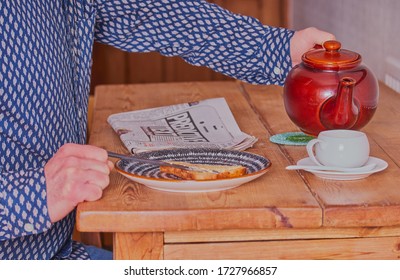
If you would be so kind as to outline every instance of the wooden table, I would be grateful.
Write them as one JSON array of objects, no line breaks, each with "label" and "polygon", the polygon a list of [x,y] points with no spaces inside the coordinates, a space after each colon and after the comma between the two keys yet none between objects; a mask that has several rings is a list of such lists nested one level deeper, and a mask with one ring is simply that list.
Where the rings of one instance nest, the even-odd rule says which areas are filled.
[{"label": "wooden table", "polygon": [[119,259],[399,259],[400,252],[400,95],[381,84],[380,89],[380,102],[374,118],[363,130],[368,135],[371,145],[371,155],[385,160],[390,165],[386,170],[364,179],[352,181],[337,181],[321,179],[304,171],[286,171],[285,167],[306,156],[305,146],[282,146],[270,142],[269,137],[275,134],[298,130],[285,113],[282,97],[282,88],[277,86],[257,86],[234,82],[194,82],[188,83],[118,85],[97,87],[96,91],[92,129],[89,143],[118,152],[127,153],[119,138],[106,121],[109,114],[217,97],[225,97],[242,131],[255,136],[259,139],[255,146],[247,151],[262,155],[272,160],[272,167],[265,175],[249,183],[227,191],[204,193],[172,193],[157,191],[130,181],[113,170],[110,185],[105,191],[103,198],[95,202],[86,202],[79,205],[77,213],[77,229],[83,232],[113,232],[114,258]]}]

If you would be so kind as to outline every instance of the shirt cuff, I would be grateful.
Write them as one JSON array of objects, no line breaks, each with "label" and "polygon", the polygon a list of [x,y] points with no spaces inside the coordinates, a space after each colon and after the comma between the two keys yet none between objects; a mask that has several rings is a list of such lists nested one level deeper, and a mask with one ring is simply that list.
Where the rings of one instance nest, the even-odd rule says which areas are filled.
[{"label": "shirt cuff", "polygon": [[263,47],[265,52],[265,70],[270,79],[273,84],[283,85],[287,76],[289,72],[292,68],[292,60],[290,54],[290,41],[294,34],[295,31],[284,28],[273,27],[269,27],[270,31],[266,34],[267,38]]},{"label": "shirt cuff", "polygon": [[0,217],[1,221],[0,226],[0,240],[12,239],[22,236],[43,232],[49,229],[52,224],[48,215],[46,186],[44,172],[43,168],[28,170],[23,170],[12,172],[4,172],[0,173]]}]

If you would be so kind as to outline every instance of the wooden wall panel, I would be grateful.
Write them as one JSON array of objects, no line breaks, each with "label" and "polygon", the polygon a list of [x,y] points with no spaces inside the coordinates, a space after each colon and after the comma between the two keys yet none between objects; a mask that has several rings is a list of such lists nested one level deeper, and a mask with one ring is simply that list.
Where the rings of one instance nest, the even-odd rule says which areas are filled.
[{"label": "wooden wall panel", "polygon": [[[177,57],[170,58],[164,57],[157,53],[128,53],[106,45],[95,43],[94,48],[92,75],[92,93],[95,86],[102,84],[139,83],[187,81],[230,80],[230,78],[204,67],[199,67],[191,66],[181,59]],[[264,24],[276,26],[284,26],[285,18],[283,15],[284,1],[276,0],[208,0],[233,12],[256,17]]]}]

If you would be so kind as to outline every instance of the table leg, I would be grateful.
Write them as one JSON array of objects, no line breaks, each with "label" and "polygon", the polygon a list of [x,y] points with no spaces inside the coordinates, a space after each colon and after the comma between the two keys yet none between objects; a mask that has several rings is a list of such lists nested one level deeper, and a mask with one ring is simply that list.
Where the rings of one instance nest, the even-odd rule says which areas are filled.
[{"label": "table leg", "polygon": [[133,259],[142,260],[146,259],[151,260],[156,260],[163,259],[163,254],[164,236],[162,232],[152,232],[148,233],[114,233],[113,240],[114,238],[113,244],[114,242],[113,249],[114,259],[125,260]]}]

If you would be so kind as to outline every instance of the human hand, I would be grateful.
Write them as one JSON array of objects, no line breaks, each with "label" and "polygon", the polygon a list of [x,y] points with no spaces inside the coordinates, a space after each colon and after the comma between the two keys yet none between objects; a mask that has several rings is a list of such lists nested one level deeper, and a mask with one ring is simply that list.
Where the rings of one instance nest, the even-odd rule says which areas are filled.
[{"label": "human hand", "polygon": [[310,27],[302,30],[296,31],[292,38],[290,42],[290,53],[292,61],[292,67],[300,63],[303,54],[308,51],[314,48],[315,45],[320,45],[322,46],[324,42],[330,40],[334,40],[335,36],[332,34],[318,29],[314,27]]},{"label": "human hand", "polygon": [[113,167],[113,163],[108,160],[107,152],[103,149],[94,146],[73,144],[68,143],[62,146],[53,157],[49,160],[44,169],[46,180],[47,197],[48,211],[51,222],[59,221],[71,212],[76,207],[79,202],[88,201],[94,201],[101,198],[103,191],[109,184],[109,174]]}]

